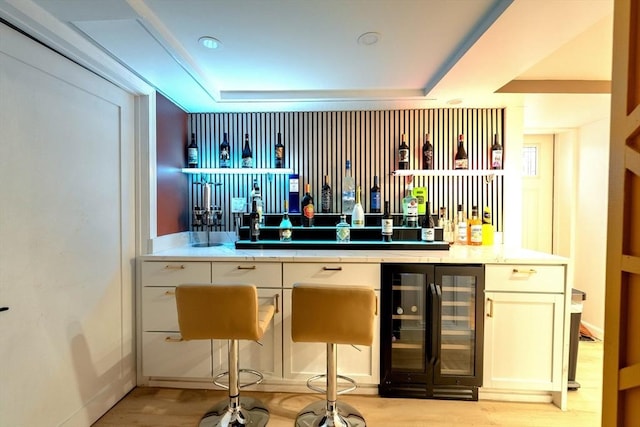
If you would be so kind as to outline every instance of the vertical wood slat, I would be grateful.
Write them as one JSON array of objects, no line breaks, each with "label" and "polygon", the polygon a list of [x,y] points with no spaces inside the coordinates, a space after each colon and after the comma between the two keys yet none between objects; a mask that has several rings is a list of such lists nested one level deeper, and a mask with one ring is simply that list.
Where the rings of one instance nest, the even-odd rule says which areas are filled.
[{"label": "vertical wood slat", "polygon": [[[231,150],[232,167],[240,167],[244,134],[249,133],[255,167],[274,167],[273,148],[280,131],[285,147],[285,166],[293,169],[300,177],[301,193],[309,182],[319,210],[320,194],[324,175],[328,175],[333,192],[333,212],[341,211],[341,191],[346,159],[352,162],[352,175],[362,190],[364,211],[370,211],[369,192],[374,175],[378,175],[382,193],[382,201],[389,200],[393,212],[401,212],[401,200],[405,193],[406,183],[404,178],[392,176],[397,164],[397,150],[402,132],[407,134],[411,151],[410,168],[421,169],[421,149],[425,133],[430,132],[434,149],[434,168],[439,169],[452,169],[459,134],[465,134],[465,144],[471,169],[489,168],[488,154],[494,133],[502,136],[504,127],[504,109],[426,109],[421,110],[396,110],[317,112],[235,113],[207,113],[189,114],[189,132],[194,132],[199,146],[201,167],[218,167],[218,148],[224,133],[228,133]],[[462,204],[469,215],[472,205],[477,205],[480,212],[485,204],[491,208],[496,229],[503,230],[502,189],[503,177],[498,177],[487,183],[483,177],[437,177],[415,176],[413,185],[426,187],[432,213],[437,213],[440,206],[446,207],[449,218],[454,216],[458,204]],[[232,197],[248,198],[253,180],[257,179],[262,189],[266,212],[282,212],[288,181],[285,176],[243,175],[221,175],[210,178],[220,185],[214,188],[214,202],[223,209],[225,217],[225,230],[234,230],[230,210]],[[191,176],[190,205],[201,204],[201,187],[195,183],[201,177]]]}]

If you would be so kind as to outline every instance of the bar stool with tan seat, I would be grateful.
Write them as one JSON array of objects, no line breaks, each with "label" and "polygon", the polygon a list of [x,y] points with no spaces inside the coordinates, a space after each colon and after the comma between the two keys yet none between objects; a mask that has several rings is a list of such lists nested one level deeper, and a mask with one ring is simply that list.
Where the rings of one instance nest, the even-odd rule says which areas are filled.
[{"label": "bar stool with tan seat", "polygon": [[[252,285],[181,285],[176,288],[176,300],[180,332],[184,340],[228,339],[228,372],[217,375],[213,383],[228,390],[228,399],[213,406],[200,420],[199,427],[214,427],[265,426],[269,418],[269,412],[259,400],[247,397],[240,398],[239,388],[261,383],[264,378],[260,372],[249,369],[239,369],[239,353],[238,348],[239,340],[248,340],[259,341],[264,334],[275,312],[275,304],[259,304],[256,287]],[[257,376],[255,381],[241,385],[239,378],[241,371]],[[228,386],[217,381],[227,374],[229,378]]]},{"label": "bar stool with tan seat", "polygon": [[[309,379],[306,384],[313,390],[326,393],[326,400],[310,404],[299,413],[296,420],[296,427],[322,427],[327,426],[354,427],[366,426],[365,419],[355,408],[337,399],[338,395],[356,389],[355,382],[350,378],[338,375],[337,368],[337,344],[372,345],[377,302],[374,290],[364,287],[300,284],[295,284],[292,291],[292,341],[297,342],[319,342],[326,343],[326,354],[327,362],[326,375],[319,375]],[[313,386],[312,381],[326,376],[326,390]],[[351,387],[338,391],[338,378],[351,383]]]}]

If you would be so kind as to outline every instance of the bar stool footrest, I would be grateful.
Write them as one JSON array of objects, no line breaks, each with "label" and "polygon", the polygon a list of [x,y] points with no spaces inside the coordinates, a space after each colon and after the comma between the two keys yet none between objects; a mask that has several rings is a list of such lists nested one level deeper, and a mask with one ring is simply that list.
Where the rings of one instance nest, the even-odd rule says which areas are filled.
[{"label": "bar stool footrest", "polygon": [[[328,376],[325,374],[320,374],[315,376],[311,377],[307,380],[306,384],[308,388],[319,393],[326,393],[326,390],[311,383]],[[351,384],[351,386],[341,390],[337,391],[337,395],[339,395],[347,393],[357,389],[357,385],[355,381],[351,378],[346,376],[341,375],[337,375],[337,379],[345,381]]]},{"label": "bar stool footrest", "polygon": [[[239,374],[243,373],[247,373],[255,376],[258,378],[254,381],[238,385],[240,389],[248,387],[253,385],[260,384],[264,380],[264,376],[261,372],[251,369],[238,369]],[[228,384],[218,382],[218,380],[224,377],[229,375],[229,370],[214,377],[213,384],[214,384],[223,389],[228,390],[229,388]]]}]

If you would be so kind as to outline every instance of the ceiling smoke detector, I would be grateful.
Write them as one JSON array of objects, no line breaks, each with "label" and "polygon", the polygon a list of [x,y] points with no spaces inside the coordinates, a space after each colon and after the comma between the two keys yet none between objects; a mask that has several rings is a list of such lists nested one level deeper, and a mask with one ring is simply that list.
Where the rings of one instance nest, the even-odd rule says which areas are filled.
[{"label": "ceiling smoke detector", "polygon": [[380,33],[374,32],[367,32],[360,35],[357,40],[359,45],[370,46],[376,44],[380,40],[381,36]]}]

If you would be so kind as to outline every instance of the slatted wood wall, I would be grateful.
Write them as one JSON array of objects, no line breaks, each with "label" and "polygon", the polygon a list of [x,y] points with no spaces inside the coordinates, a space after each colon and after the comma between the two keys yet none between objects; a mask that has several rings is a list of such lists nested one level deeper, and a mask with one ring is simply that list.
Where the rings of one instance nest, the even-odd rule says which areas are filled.
[{"label": "slatted wood wall", "polygon": [[[250,135],[255,167],[274,167],[274,146],[278,132],[282,133],[286,156],[285,165],[300,175],[301,192],[304,184],[309,183],[318,205],[324,175],[329,175],[334,197],[333,212],[341,212],[341,191],[346,159],[351,160],[352,172],[357,185],[362,186],[364,211],[369,212],[368,194],[375,175],[379,176],[383,202],[389,199],[393,213],[401,212],[401,199],[405,194],[406,178],[392,176],[397,166],[397,150],[402,132],[406,133],[411,150],[410,169],[421,169],[421,149],[425,133],[430,132],[434,149],[435,169],[452,169],[458,134],[464,134],[470,169],[489,169],[489,149],[495,133],[503,143],[508,163],[508,142],[504,136],[504,109],[418,109],[412,110],[307,112],[242,113],[202,113],[189,115],[189,132],[195,133],[200,152],[200,167],[218,167],[219,146],[225,131],[230,136],[232,167],[240,167],[243,137],[246,132]],[[490,181],[483,177],[435,177],[415,176],[413,185],[427,187],[431,210],[436,213],[438,207],[445,206],[451,218],[458,204],[463,204],[469,215],[472,205],[491,206],[494,225],[501,232],[503,220],[503,177],[496,177]],[[266,213],[282,212],[288,184],[287,176],[245,175],[219,175],[211,177],[212,181],[221,185],[215,189],[213,201],[225,211],[226,230],[232,230],[229,212],[232,197],[247,197],[254,178],[258,178],[263,192]],[[192,203],[201,203],[200,186],[193,184],[210,177],[195,175],[192,179]]]}]

